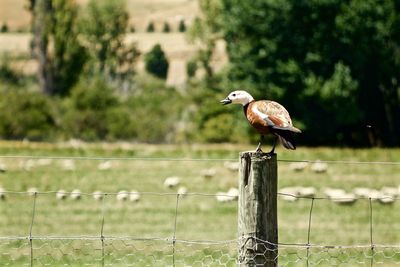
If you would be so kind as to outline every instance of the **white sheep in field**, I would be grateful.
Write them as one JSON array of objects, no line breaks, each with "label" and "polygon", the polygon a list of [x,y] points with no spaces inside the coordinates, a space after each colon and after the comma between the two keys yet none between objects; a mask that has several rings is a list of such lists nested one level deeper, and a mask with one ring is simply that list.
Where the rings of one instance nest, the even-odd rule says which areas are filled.
[{"label": "white sheep in field", "polygon": [[78,189],[74,189],[71,193],[70,195],[71,199],[76,200],[77,200],[81,199],[82,195],[81,191]]},{"label": "white sheep in field", "polygon": [[299,195],[299,193],[300,187],[284,187],[286,188],[281,188],[278,192],[283,200],[292,202],[297,200],[297,198]]},{"label": "white sheep in field", "polygon": [[233,187],[231,188],[227,191],[227,195],[233,198],[233,200],[237,200],[239,196],[239,190],[236,188]]},{"label": "white sheep in field", "polygon": [[104,193],[101,192],[103,191],[94,191],[92,194],[94,199],[97,200],[102,200],[104,197]]},{"label": "white sheep in field", "polygon": [[56,196],[57,199],[62,200],[66,199],[67,196],[67,192],[66,191],[61,189],[62,190],[57,191]]},{"label": "white sheep in field", "polygon": [[112,168],[112,162],[110,161],[106,161],[104,162],[103,162],[98,165],[98,169],[101,170],[108,170]]},{"label": "white sheep in field", "polygon": [[37,164],[40,166],[47,166],[52,164],[52,159],[47,158],[44,158],[37,160]]},{"label": "white sheep in field", "polygon": [[74,161],[70,159],[65,159],[67,160],[62,161],[62,167],[63,169],[68,171],[72,171],[76,169],[75,163]]},{"label": "white sheep in field", "polygon": [[308,163],[306,162],[294,162],[289,165],[289,167],[290,169],[297,172],[303,171],[308,165]]},{"label": "white sheep in field", "polygon": [[216,174],[216,173],[215,169],[211,169],[213,168],[209,169],[206,169],[202,171],[201,170],[201,175],[205,178],[209,179],[215,176]]},{"label": "white sheep in field", "polygon": [[33,196],[38,193],[38,189],[36,187],[32,187],[27,190],[27,194],[30,196]]},{"label": "white sheep in field", "polygon": [[327,163],[321,162],[318,160],[316,160],[318,161],[313,164],[312,163],[311,170],[314,171],[316,173],[322,173],[327,172],[328,168],[328,164]]},{"label": "white sheep in field", "polygon": [[239,169],[239,164],[240,166],[239,162],[225,162],[224,164],[225,168],[226,168],[231,171],[234,172],[238,171]]},{"label": "white sheep in field", "polygon": [[0,173],[8,171],[7,170],[7,169],[6,165],[2,162],[0,162]]},{"label": "white sheep in field", "polygon": [[186,187],[182,186],[178,188],[180,189],[177,190],[177,194],[181,195],[182,196],[186,195],[188,193],[188,189]]},{"label": "white sheep in field", "polygon": [[353,193],[356,194],[354,195],[360,198],[369,198],[370,194],[370,193],[372,189],[364,187],[357,187],[353,189]]},{"label": "white sheep in field", "polygon": [[129,194],[129,200],[132,202],[137,202],[140,200],[140,196],[141,197],[139,192],[134,190],[132,190]]},{"label": "white sheep in field", "polygon": [[299,187],[298,196],[303,197],[307,197],[312,198],[310,197],[315,197],[316,193],[316,189],[313,187]]},{"label": "white sheep in field", "polygon": [[119,201],[124,201],[128,199],[129,195],[129,193],[127,191],[123,190],[121,191],[119,191],[116,196],[116,199]]},{"label": "white sheep in field", "polygon": [[217,201],[220,202],[230,202],[234,200],[235,198],[231,196],[230,196],[225,192],[217,192],[216,197]]},{"label": "white sheep in field", "polygon": [[354,204],[355,203],[357,199],[355,195],[356,194],[350,193],[346,193],[336,197],[331,197],[331,201],[339,204],[346,205]]},{"label": "white sheep in field", "polygon": [[333,188],[325,188],[323,192],[328,198],[340,198],[346,194],[345,190],[341,189]]},{"label": "white sheep in field", "polygon": [[6,198],[6,193],[5,195],[6,190],[4,188],[0,187],[0,200],[5,200]]},{"label": "white sheep in field", "polygon": [[169,187],[167,188],[172,188],[178,186],[180,182],[180,178],[175,176],[170,177],[166,178],[164,182],[164,186]]}]

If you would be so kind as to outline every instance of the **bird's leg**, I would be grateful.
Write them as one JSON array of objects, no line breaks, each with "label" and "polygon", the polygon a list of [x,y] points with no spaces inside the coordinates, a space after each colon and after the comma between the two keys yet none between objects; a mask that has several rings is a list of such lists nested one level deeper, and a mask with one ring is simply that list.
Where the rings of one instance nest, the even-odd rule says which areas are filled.
[{"label": "bird's leg", "polygon": [[275,136],[273,143],[273,146],[270,152],[269,152],[266,154],[273,155],[274,153],[274,151],[277,143],[278,137],[279,136]]},{"label": "bird's leg", "polygon": [[263,144],[264,136],[265,135],[261,135],[259,143],[256,149],[256,152],[258,152],[262,153],[263,152],[261,148],[262,142]]}]

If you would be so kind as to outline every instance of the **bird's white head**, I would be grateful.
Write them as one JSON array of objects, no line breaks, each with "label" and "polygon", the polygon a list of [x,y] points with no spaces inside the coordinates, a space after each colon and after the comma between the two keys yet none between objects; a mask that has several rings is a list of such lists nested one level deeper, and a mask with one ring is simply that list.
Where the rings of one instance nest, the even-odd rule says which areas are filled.
[{"label": "bird's white head", "polygon": [[242,90],[238,90],[232,92],[224,99],[219,102],[223,104],[224,105],[226,105],[231,103],[236,104],[241,104],[244,106],[254,100],[254,98],[247,92]]}]

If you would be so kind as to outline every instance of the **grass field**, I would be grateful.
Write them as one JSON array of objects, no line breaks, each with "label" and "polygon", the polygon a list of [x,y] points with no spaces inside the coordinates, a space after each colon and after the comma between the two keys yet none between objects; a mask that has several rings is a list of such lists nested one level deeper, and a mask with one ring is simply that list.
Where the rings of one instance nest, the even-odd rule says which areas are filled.
[{"label": "grass field", "polygon": [[[37,158],[0,158],[8,170],[0,175],[0,186],[9,191],[25,191],[32,186],[45,193],[37,195],[32,232],[33,237],[61,237],[65,239],[33,240],[33,258],[36,265],[60,265],[81,266],[89,263],[94,266],[108,265],[165,266],[175,261],[176,266],[235,266],[237,229],[237,202],[218,203],[214,195],[237,186],[238,174],[223,167],[226,161],[233,162],[238,158],[238,153],[254,146],[250,145],[233,146],[229,145],[157,145],[95,144],[73,147],[67,144],[50,144],[3,142],[0,146],[0,155],[33,156]],[[370,266],[370,208],[368,199],[357,201],[354,205],[342,206],[324,199],[314,201],[310,237],[310,243],[318,245],[367,245],[367,248],[336,249],[310,248],[310,263],[314,266],[331,266],[344,261],[346,266]],[[340,188],[350,191],[356,187],[367,187],[379,189],[385,186],[396,187],[400,185],[400,165],[330,163],[327,173],[317,174],[308,169],[301,172],[293,172],[289,167],[289,162],[280,161],[279,166],[279,188],[290,186],[315,186],[319,196],[323,196],[322,189],[326,187]],[[300,148],[294,153],[278,148],[278,158],[294,160],[391,161],[400,162],[400,149],[358,149]],[[34,197],[19,193],[8,193],[5,200],[0,202],[0,237],[28,237],[31,226]],[[287,202],[279,197],[279,243],[307,243],[308,223],[311,199],[301,199],[295,202]],[[373,202],[373,243],[381,245],[400,245],[400,205],[398,201],[390,205]],[[0,239],[0,262],[15,266],[29,263],[30,245],[26,240]],[[282,266],[305,266],[306,249],[281,247],[279,260]],[[56,199],[54,192],[60,189],[70,191],[78,189],[87,194],[97,190],[110,193],[103,201],[95,201],[91,195],[83,195],[79,201],[68,198],[62,201]],[[386,266],[394,266],[400,262],[400,249],[376,248],[374,260]],[[181,185],[187,187],[190,194],[179,198],[175,228],[176,188],[168,189],[162,183],[167,176],[177,176],[181,178]],[[136,190],[143,193],[138,203],[116,201],[115,193],[121,190]],[[66,170],[62,167],[65,159],[59,158],[47,162],[39,159],[46,157],[91,157],[92,159],[74,159],[75,170]],[[97,166],[105,161],[111,157],[112,168],[100,171]],[[209,180],[200,175],[206,169],[214,169],[216,174]],[[100,237],[101,233],[111,239],[102,244]],[[171,241],[174,234],[178,241],[173,249]],[[149,239],[133,240],[132,237]],[[75,237],[87,237],[79,241]]]}]

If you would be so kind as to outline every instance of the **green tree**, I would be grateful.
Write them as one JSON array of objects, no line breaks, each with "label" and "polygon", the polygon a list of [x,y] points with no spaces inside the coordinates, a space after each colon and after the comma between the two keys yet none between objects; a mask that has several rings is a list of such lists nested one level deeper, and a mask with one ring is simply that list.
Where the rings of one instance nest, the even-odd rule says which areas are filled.
[{"label": "green tree", "polygon": [[51,95],[67,95],[70,89],[77,81],[86,59],[84,48],[78,43],[77,16],[77,7],[72,0],[31,0],[29,8],[33,15],[33,31],[34,35],[33,42],[33,46],[34,54],[38,61],[38,77],[42,91],[46,94]]},{"label": "green tree", "polygon": [[159,78],[166,79],[168,71],[169,64],[165,54],[163,50],[162,49],[160,44],[156,44],[145,56],[144,60],[145,62],[145,67],[148,72],[154,75]]},{"label": "green tree", "polygon": [[[205,21],[208,28],[222,35],[226,42],[230,61],[229,79],[233,82],[234,87],[245,88],[250,91],[258,98],[272,98],[280,101],[289,108],[294,118],[301,120],[305,125],[304,139],[311,144],[352,144],[365,145],[369,142],[384,145],[400,145],[400,96],[399,92],[400,68],[400,6],[397,0],[386,1],[370,0],[288,1],[254,0],[250,1],[234,0],[215,0],[220,12],[216,13],[209,9],[202,9],[210,19]],[[373,140],[367,140],[366,124],[371,124]],[[352,106],[342,103],[345,91]],[[342,116],[337,117],[338,114],[347,114],[352,118],[348,120]],[[336,101],[345,105],[332,105]],[[321,132],[321,124],[326,129]],[[211,0],[201,0],[205,2],[214,2]]]},{"label": "green tree", "polygon": [[186,25],[184,20],[182,20],[184,19],[180,20],[178,28],[179,33],[180,32],[186,32]]},{"label": "green tree", "polygon": [[155,32],[155,29],[154,22],[150,21],[148,25],[147,24],[146,32],[153,33],[151,32]]},{"label": "green tree", "polygon": [[163,31],[165,33],[169,33],[171,30],[170,26],[168,22],[164,22]]},{"label": "green tree", "polygon": [[87,12],[80,22],[83,43],[89,52],[90,58],[87,70],[93,75],[98,74],[104,75],[112,80],[123,81],[128,79],[134,75],[134,64],[139,56],[139,52],[134,44],[127,45],[124,41],[128,25],[129,17],[124,1],[120,0],[111,1],[103,0],[91,0],[88,5]]},{"label": "green tree", "polygon": [[7,33],[9,29],[7,23],[5,22],[4,21],[0,28],[0,32],[5,33],[6,31]]}]

